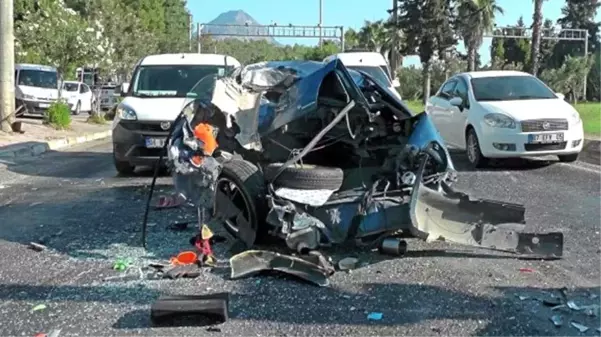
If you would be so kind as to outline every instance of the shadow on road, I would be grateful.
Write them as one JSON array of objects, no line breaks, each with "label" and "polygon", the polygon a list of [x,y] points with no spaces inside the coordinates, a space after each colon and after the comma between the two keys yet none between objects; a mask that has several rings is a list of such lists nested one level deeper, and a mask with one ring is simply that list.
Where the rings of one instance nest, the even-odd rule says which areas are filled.
[{"label": "shadow on road", "polygon": [[[255,286],[247,292],[238,292],[231,294],[230,307],[230,321],[220,327],[225,328],[238,321],[274,322],[298,325],[300,329],[305,325],[346,325],[368,329],[373,332],[386,327],[412,325],[428,322],[430,331],[421,331],[422,335],[440,334],[442,330],[464,324],[478,336],[560,335],[577,335],[577,330],[569,324],[575,321],[591,328],[586,335],[599,335],[594,331],[598,326],[598,318],[588,315],[585,311],[565,310],[556,311],[543,304],[543,299],[560,298],[560,289],[525,287],[494,287],[492,295],[482,295],[457,291],[450,287],[413,284],[367,283],[360,286],[359,293],[347,292],[332,288],[300,287],[293,291],[297,293],[293,301],[286,301],[292,291],[285,286],[279,287]],[[150,320],[150,304],[158,298],[159,291],[144,287],[123,287],[61,286],[0,284],[0,301],[55,302],[94,302],[146,306],[146,309],[137,308],[119,317],[110,317],[113,321],[112,328],[120,330],[146,329],[152,327]],[[599,304],[599,298],[590,299],[590,294],[599,294],[600,287],[585,288],[579,287],[569,291],[566,299],[582,305]],[[552,315],[561,315],[564,322],[562,327],[556,328],[550,320]],[[383,315],[381,320],[371,321],[366,318],[368,312],[379,312]],[[518,296],[529,297],[521,301]]]},{"label": "shadow on road", "polygon": [[464,151],[456,149],[449,149],[454,166],[455,164],[455,169],[460,172],[489,171],[524,171],[540,169],[556,163],[558,160],[551,160],[547,157],[537,158],[520,158],[498,159],[490,159],[488,167],[473,169],[471,166]]},{"label": "shadow on road", "polygon": [[[104,187],[102,180],[96,182],[97,186],[88,184],[66,183],[59,188],[53,186],[36,188],[26,199],[21,199],[0,208],[0,217],[4,224],[19,224],[19,226],[0,226],[0,239],[20,243],[26,245],[30,242],[40,242],[62,254],[81,259],[91,258],[112,260],[116,258],[116,254],[131,255],[142,255],[155,259],[167,259],[182,248],[189,246],[188,239],[195,234],[189,231],[175,232],[165,229],[170,223],[183,221],[189,217],[194,218],[195,211],[188,207],[169,210],[150,210],[149,217],[148,250],[144,251],[141,247],[141,232],[143,216],[149,191],[150,179],[147,185],[121,186]],[[169,194],[173,186],[159,182],[155,188],[154,197],[151,206],[155,205],[160,195]]]},{"label": "shadow on road", "polygon": [[[137,168],[135,174],[128,176],[120,176],[114,169],[112,153],[102,152],[77,152],[73,151],[69,152],[55,151],[50,150],[39,157],[20,158],[16,160],[0,159],[0,164],[4,164],[9,171],[20,175],[69,179],[70,178],[86,178],[90,177],[90,172],[95,172],[94,178],[102,177],[106,178],[119,177],[123,178],[138,177],[152,177],[154,172],[153,167],[141,167]],[[167,175],[166,171],[163,168],[160,172],[160,176]],[[47,144],[43,143],[38,143],[40,144],[47,148]]]}]

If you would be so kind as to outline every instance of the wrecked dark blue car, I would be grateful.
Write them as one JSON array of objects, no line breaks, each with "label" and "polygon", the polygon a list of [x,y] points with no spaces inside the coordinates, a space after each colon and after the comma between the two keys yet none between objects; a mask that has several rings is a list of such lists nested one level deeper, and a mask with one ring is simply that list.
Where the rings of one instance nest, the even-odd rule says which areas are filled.
[{"label": "wrecked dark blue car", "polygon": [[488,200],[472,200],[465,194],[453,190],[450,185],[455,175],[449,152],[427,114],[413,112],[395,95],[367,74],[348,70],[339,60],[328,63],[305,61],[268,62],[246,66],[225,77],[204,81],[191,91],[193,100],[184,108],[186,115],[169,141],[169,158],[175,169],[175,187],[191,202],[196,203],[203,214],[205,210],[211,213],[213,226],[222,226],[230,234],[250,247],[257,241],[269,237],[280,237],[290,249],[302,252],[337,244],[376,245],[387,237],[403,232],[428,240],[443,240],[480,247],[543,257],[558,257],[562,256],[563,238],[562,233],[539,234],[523,233],[525,208],[520,205]]}]

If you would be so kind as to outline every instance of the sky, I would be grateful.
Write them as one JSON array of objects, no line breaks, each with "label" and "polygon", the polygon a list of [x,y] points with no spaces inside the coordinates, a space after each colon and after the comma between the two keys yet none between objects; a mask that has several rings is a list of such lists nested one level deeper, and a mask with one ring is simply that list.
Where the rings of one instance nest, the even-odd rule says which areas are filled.
[{"label": "sky", "polygon": [[[261,24],[270,24],[274,22],[280,25],[292,24],[297,25],[315,25],[319,23],[319,0],[306,0],[302,1],[292,0],[188,0],[188,7],[192,13],[194,22],[206,23],[214,19],[221,13],[232,10],[242,10],[246,12]],[[386,10],[392,7],[392,0],[323,0],[323,26],[342,26],[358,30],[363,24],[365,20],[374,21],[388,17]],[[529,26],[532,22],[533,4],[531,0],[497,0],[498,4],[504,9],[504,14],[497,14],[496,21],[498,26],[515,25],[520,16],[523,16],[525,24]],[[543,6],[543,15],[545,19],[557,20],[561,16],[561,8],[565,5],[565,0],[546,0]],[[318,40],[311,38],[301,38],[299,39],[277,39],[280,43],[291,44],[317,45]],[[480,51],[481,61],[484,65],[490,61],[490,49],[491,39],[486,37]],[[402,65],[407,66],[419,64],[419,58],[415,56],[406,56]],[[465,51],[461,42],[458,47],[458,51]],[[601,12],[596,15],[597,21],[601,21]]]}]

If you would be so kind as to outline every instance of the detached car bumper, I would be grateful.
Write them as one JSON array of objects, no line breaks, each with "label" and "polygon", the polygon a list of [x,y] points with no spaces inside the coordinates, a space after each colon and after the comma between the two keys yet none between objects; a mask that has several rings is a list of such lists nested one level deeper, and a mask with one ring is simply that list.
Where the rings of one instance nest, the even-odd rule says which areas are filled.
[{"label": "detached car bumper", "polygon": [[[527,156],[560,155],[572,154],[581,152],[583,145],[584,136],[582,126],[582,122],[575,124],[570,124],[568,130],[554,131],[530,132],[522,132],[520,128],[514,129],[493,128],[487,125],[481,125],[478,136],[482,154],[487,157],[492,158],[505,158]],[[532,138],[538,135],[546,135],[553,136],[553,141],[540,142],[534,141]],[[561,134],[562,139],[556,140],[555,134]]]},{"label": "detached car bumper", "polygon": [[163,142],[167,139],[168,131],[161,130],[160,121],[153,122],[129,121],[119,120],[114,123],[112,132],[113,148],[114,156],[116,160],[127,162],[135,166],[153,166],[159,158],[162,152],[165,162],[167,158],[166,152],[163,149]]}]

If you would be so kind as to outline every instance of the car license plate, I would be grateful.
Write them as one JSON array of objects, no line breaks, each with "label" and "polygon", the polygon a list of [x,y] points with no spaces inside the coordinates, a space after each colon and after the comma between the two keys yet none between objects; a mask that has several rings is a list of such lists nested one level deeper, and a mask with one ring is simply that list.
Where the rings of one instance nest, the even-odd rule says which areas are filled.
[{"label": "car license plate", "polygon": [[38,104],[39,108],[48,108],[50,105],[47,103],[40,103]]},{"label": "car license plate", "polygon": [[564,138],[564,134],[562,133],[547,133],[543,134],[531,134],[528,136],[529,140],[529,143],[554,143],[563,142]]},{"label": "car license plate", "polygon": [[165,143],[165,138],[158,138],[148,137],[145,139],[145,143],[147,148],[160,148],[164,147]]}]

